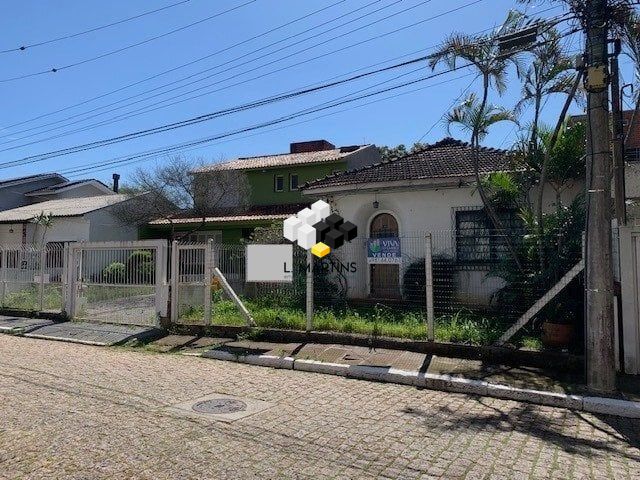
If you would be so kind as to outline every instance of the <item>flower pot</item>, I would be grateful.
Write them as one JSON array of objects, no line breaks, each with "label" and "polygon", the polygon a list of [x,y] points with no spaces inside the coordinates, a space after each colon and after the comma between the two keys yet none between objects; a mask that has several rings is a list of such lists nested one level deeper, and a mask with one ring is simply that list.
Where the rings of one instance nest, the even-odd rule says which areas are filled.
[{"label": "flower pot", "polygon": [[566,347],[571,343],[574,333],[574,326],[571,324],[558,324],[547,321],[545,321],[542,326],[543,332],[542,341],[546,346],[559,347]]}]

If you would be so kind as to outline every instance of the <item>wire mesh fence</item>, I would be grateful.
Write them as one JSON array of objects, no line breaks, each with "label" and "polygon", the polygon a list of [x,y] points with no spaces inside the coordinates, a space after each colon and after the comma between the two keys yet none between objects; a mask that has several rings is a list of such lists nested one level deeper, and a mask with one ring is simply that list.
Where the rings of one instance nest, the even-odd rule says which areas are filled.
[{"label": "wire mesh fence", "polygon": [[[246,281],[246,245],[213,244],[211,258],[252,312],[259,326],[305,329],[305,299],[307,279],[313,270],[314,329],[425,338],[427,334],[426,321],[428,286],[432,289],[436,339],[477,343],[491,343],[569,271],[581,258],[581,239],[559,239],[541,248],[534,238],[520,234],[509,236],[474,229],[453,231],[421,232],[399,237],[357,238],[321,259],[313,257],[312,265],[307,264],[306,251],[294,245],[292,282],[288,283],[252,283]],[[206,246],[202,244],[196,257],[179,257],[186,265],[180,267],[178,323],[194,323],[243,325],[245,321],[214,278],[207,284],[203,268]],[[546,310],[546,316],[580,316],[582,311],[582,279],[578,276]],[[185,280],[186,269],[191,268],[198,278],[196,286]],[[210,316],[206,312],[207,301],[210,305]]]}]

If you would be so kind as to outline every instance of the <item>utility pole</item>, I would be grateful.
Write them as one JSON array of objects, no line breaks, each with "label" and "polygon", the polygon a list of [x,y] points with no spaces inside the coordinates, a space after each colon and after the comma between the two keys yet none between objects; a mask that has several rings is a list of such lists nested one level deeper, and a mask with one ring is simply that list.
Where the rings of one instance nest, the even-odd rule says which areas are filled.
[{"label": "utility pole", "polygon": [[623,117],[621,99],[621,94],[619,76],[619,67],[618,58],[621,51],[621,43],[620,39],[615,39],[613,43],[615,48],[610,60],[611,72],[611,94],[612,116],[612,139],[614,171],[614,186],[615,214],[618,226],[622,226],[626,225],[626,210],[625,171]]},{"label": "utility pole", "polygon": [[587,28],[585,85],[587,92],[587,202],[586,303],[586,379],[588,389],[599,392],[613,392],[616,387],[616,378],[614,344],[613,295],[613,275],[611,233],[611,192],[612,166],[610,146],[610,119],[608,105],[608,0],[587,0],[586,23]]}]

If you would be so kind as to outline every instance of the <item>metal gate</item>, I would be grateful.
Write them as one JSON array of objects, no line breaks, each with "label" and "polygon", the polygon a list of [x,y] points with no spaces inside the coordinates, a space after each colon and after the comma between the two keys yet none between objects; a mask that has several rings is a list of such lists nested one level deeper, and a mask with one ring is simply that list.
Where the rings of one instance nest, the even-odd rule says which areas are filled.
[{"label": "metal gate", "polygon": [[159,324],[160,317],[167,317],[167,243],[163,240],[148,240],[146,241],[83,243],[72,244],[69,248],[69,283],[72,294],[69,295],[70,303],[68,311],[73,319],[109,323],[154,326]]},{"label": "metal gate", "polygon": [[171,297],[171,315],[172,321],[182,323],[203,324],[208,325],[211,320],[211,307],[212,251],[211,244],[179,244],[174,241],[172,245],[172,253],[171,276],[172,280]]},{"label": "metal gate", "polygon": [[33,244],[0,247],[0,307],[13,310],[32,311],[51,313],[59,313],[65,310],[65,299],[66,259],[67,251],[65,246],[61,243],[50,243],[44,246]]},{"label": "metal gate", "polygon": [[626,373],[633,374],[640,374],[640,226],[630,227],[619,227],[619,249],[621,290],[623,329],[624,367]]}]

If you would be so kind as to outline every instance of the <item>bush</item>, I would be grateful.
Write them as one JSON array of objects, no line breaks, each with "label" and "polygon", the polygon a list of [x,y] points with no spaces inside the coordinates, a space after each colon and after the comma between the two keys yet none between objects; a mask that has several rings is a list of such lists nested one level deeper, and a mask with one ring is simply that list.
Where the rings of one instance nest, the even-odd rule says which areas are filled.
[{"label": "bush", "polygon": [[126,279],[126,267],[124,263],[118,262],[114,262],[109,265],[105,267],[102,273],[102,280],[107,283],[111,283],[115,284],[124,283]]},{"label": "bush", "polygon": [[[443,256],[434,256],[432,259],[433,281],[434,309],[437,311],[451,311],[451,300],[455,291],[454,282],[454,278],[456,271],[456,264],[451,258]],[[424,259],[420,259],[409,265],[403,276],[403,298],[412,303],[424,306],[426,302],[425,281],[425,263]]]},{"label": "bush", "polygon": [[131,283],[146,283],[152,280],[155,269],[155,265],[153,256],[150,250],[137,250],[132,252],[127,260],[126,267],[127,281]]}]

